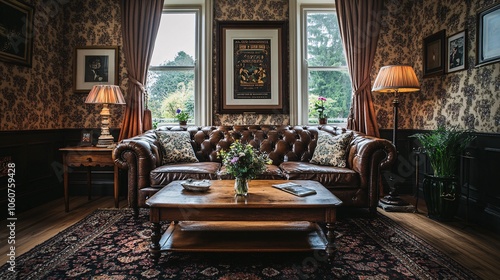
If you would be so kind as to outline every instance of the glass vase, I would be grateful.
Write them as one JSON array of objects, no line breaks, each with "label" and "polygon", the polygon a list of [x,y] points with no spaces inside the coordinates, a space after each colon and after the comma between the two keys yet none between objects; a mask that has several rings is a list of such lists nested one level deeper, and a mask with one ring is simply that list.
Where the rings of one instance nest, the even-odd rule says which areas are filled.
[{"label": "glass vase", "polygon": [[235,178],[234,188],[235,190],[235,195],[238,196],[247,196],[248,194],[248,179],[246,178]]}]

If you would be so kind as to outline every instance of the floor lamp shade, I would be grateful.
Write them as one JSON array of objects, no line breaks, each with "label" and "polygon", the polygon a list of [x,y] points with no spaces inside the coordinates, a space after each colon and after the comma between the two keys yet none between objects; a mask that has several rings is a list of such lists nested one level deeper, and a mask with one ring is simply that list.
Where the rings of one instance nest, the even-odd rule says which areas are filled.
[{"label": "floor lamp shade", "polygon": [[377,92],[414,92],[420,90],[420,86],[418,80],[414,71],[411,66],[403,65],[389,65],[381,68],[378,74],[373,86],[372,91]]},{"label": "floor lamp shade", "polygon": [[103,104],[103,107],[100,113],[101,119],[101,134],[98,139],[96,147],[107,147],[113,145],[114,141],[113,136],[109,133],[110,113],[108,106],[108,104],[125,104],[125,100],[122,94],[119,86],[115,85],[95,85],[91,90],[84,103],[91,104]]}]

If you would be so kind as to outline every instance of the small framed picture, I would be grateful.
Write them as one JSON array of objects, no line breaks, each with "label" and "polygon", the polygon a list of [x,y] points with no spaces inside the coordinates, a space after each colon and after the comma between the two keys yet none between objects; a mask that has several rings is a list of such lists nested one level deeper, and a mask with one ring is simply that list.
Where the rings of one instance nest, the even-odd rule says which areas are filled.
[{"label": "small framed picture", "polygon": [[79,144],[79,146],[92,146],[92,131],[88,130],[85,130],[81,132],[81,140]]},{"label": "small framed picture", "polygon": [[429,77],[437,75],[443,74],[445,68],[444,66],[445,58],[444,60],[445,38],[445,30],[442,30],[425,38],[424,37],[423,54],[423,77]]},{"label": "small framed picture", "polygon": [[446,47],[447,53],[446,72],[449,73],[457,71],[466,69],[467,65],[467,29],[462,31],[448,37],[447,38],[447,43]]},{"label": "small framed picture", "polygon": [[476,42],[477,42],[477,66],[488,64],[500,61],[500,38],[499,34],[500,26],[500,4],[497,4],[479,12],[477,16],[477,30],[478,34]]},{"label": "small framed picture", "polygon": [[74,67],[74,92],[87,93],[91,90],[94,85],[118,85],[118,46],[109,46],[93,47],[87,46],[85,47],[81,47],[75,48]]}]

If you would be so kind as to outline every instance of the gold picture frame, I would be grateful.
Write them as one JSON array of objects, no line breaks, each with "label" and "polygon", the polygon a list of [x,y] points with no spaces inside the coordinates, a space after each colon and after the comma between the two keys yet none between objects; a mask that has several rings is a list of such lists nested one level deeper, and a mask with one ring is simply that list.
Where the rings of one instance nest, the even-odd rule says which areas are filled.
[{"label": "gold picture frame", "polygon": [[0,46],[2,46],[0,53],[0,60],[7,62],[32,67],[33,36],[34,8],[31,6],[15,0],[0,0]]}]

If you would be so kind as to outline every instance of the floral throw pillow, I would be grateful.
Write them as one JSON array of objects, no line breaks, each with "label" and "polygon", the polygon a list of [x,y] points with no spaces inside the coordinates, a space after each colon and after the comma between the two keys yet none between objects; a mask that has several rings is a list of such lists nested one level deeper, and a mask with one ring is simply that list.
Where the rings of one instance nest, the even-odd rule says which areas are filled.
[{"label": "floral throw pillow", "polygon": [[346,160],[347,148],[354,134],[351,132],[335,136],[327,132],[319,131],[317,143],[313,156],[310,162],[316,164],[323,165],[327,165],[337,167],[346,167]]},{"label": "floral throw pillow", "polygon": [[162,164],[175,163],[183,163],[198,162],[192,146],[190,137],[189,132],[185,131],[155,131],[160,143],[162,144],[163,160]]}]

